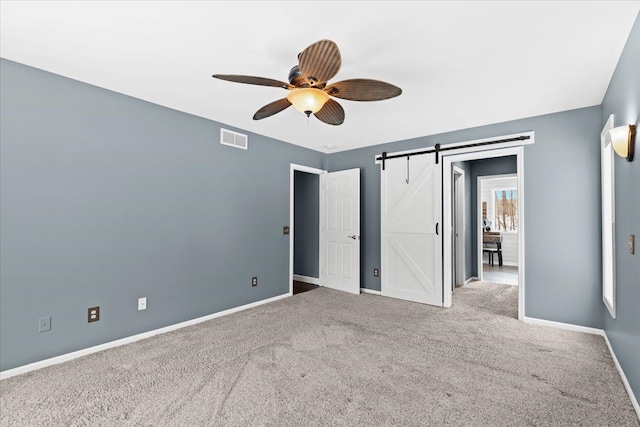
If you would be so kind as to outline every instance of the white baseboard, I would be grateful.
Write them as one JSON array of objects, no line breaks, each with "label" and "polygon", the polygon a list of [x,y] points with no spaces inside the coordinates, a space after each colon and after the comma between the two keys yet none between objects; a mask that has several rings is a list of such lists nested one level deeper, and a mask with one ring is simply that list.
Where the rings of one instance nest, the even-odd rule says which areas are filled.
[{"label": "white baseboard", "polygon": [[321,279],[312,277],[294,274],[293,276],[293,280],[316,285],[320,285],[320,280]]},{"label": "white baseboard", "polygon": [[546,320],[524,316],[523,321],[530,324],[542,326],[546,326],[561,329],[598,335],[600,336],[604,336],[604,330],[600,329],[565,323],[553,321]]},{"label": "white baseboard", "polygon": [[157,335],[165,333],[213,319],[255,307],[282,299],[291,296],[287,293],[285,294],[262,300],[226,310],[183,322],[124,338],[69,353],[36,362],[0,372],[0,380],[61,363],[104,350],[120,346],[131,343]]},{"label": "white baseboard", "polygon": [[382,295],[381,291],[369,289],[367,288],[363,288],[361,287],[360,289],[361,293],[367,293],[377,295]]},{"label": "white baseboard", "polygon": [[603,335],[615,365],[620,375],[625,388],[630,398],[632,404],[634,408],[639,419],[640,419],[640,406],[636,397],[635,396],[626,376],[616,356],[612,346],[605,331],[604,335]]},{"label": "white baseboard", "polygon": [[477,281],[480,279],[477,277],[471,276],[473,277],[471,277],[465,281],[465,285],[473,281]]}]

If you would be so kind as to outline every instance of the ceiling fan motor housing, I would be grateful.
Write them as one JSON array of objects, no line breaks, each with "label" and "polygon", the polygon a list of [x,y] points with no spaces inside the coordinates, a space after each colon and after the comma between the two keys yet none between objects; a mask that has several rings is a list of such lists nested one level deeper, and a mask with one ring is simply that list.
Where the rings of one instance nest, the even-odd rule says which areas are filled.
[{"label": "ceiling fan motor housing", "polygon": [[289,78],[289,83],[294,86],[297,87],[305,82],[304,78],[303,78],[298,65],[294,65],[290,70],[288,80]]}]

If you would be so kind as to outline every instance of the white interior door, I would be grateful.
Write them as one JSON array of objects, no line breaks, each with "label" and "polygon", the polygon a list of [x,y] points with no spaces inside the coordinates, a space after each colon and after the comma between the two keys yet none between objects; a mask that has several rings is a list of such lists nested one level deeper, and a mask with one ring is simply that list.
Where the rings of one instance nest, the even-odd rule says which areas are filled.
[{"label": "white interior door", "polygon": [[441,207],[442,203],[441,174],[441,163],[437,165],[433,154],[411,156],[409,160],[405,158],[398,158],[386,161],[385,170],[381,170],[381,248],[382,256],[381,287],[382,295],[438,306],[443,306],[442,261],[442,240]]},{"label": "white interior door", "polygon": [[321,227],[320,246],[321,251],[320,256],[321,267],[320,276],[320,285],[355,294],[360,294],[360,169],[350,169],[321,175],[320,180],[322,196],[320,218]]}]

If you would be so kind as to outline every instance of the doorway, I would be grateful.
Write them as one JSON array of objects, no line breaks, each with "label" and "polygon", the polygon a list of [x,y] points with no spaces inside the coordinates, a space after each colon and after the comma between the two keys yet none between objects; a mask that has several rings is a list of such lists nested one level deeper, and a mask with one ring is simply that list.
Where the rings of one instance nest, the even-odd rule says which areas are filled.
[{"label": "doorway", "polygon": [[[443,229],[452,231],[453,209],[453,164],[457,162],[464,162],[474,160],[499,158],[511,156],[515,156],[517,176],[517,198],[515,202],[518,214],[515,219],[518,228],[517,251],[517,262],[518,268],[517,275],[518,297],[518,319],[523,320],[525,316],[525,255],[524,251],[525,245],[524,213],[523,209],[525,196],[524,189],[524,143],[513,147],[471,151],[467,153],[443,156]],[[450,290],[453,282],[452,265],[453,261],[452,257],[444,257],[444,284],[443,288]],[[445,254],[451,253],[453,244],[452,233],[444,233],[443,246]],[[476,241],[476,255],[481,261],[483,252],[482,237]],[[444,307],[450,307],[452,303],[452,292],[444,292]],[[533,143],[533,133],[531,132],[531,143]],[[477,276],[481,275],[480,268]],[[481,216],[481,204],[479,211]]]},{"label": "doorway", "polygon": [[291,164],[290,169],[290,215],[289,230],[290,252],[289,296],[304,291],[314,289],[320,285],[319,263],[320,237],[319,215],[320,209],[320,176],[326,173],[326,171],[301,165]]},{"label": "doorway", "polygon": [[478,256],[478,280],[518,286],[518,248],[519,232],[517,220],[518,211],[517,206],[518,191],[517,186],[517,172],[513,174],[507,174],[484,176],[478,176],[477,197],[477,234],[476,239],[482,243],[482,256]]},{"label": "doorway", "polygon": [[[360,169],[343,170],[329,173],[323,170],[295,164],[290,164],[290,215],[289,226],[285,226],[284,234],[289,234],[289,295],[294,295],[294,281],[325,287],[356,294],[360,294]],[[296,184],[306,183],[311,197],[303,191],[296,196]],[[307,213],[298,216],[301,221],[296,224],[296,207]],[[302,226],[307,229],[305,238],[295,231]],[[305,268],[296,272],[296,267]]]}]

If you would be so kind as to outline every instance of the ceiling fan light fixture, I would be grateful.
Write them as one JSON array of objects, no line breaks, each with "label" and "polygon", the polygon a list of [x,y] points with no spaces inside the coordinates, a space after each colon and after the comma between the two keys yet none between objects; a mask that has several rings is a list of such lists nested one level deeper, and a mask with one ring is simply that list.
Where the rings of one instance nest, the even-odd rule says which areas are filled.
[{"label": "ceiling fan light fixture", "polygon": [[307,118],[311,114],[319,111],[329,99],[329,95],[321,89],[311,88],[296,88],[291,90],[287,97],[289,101],[297,110],[307,115]]}]

